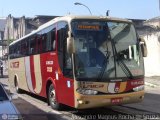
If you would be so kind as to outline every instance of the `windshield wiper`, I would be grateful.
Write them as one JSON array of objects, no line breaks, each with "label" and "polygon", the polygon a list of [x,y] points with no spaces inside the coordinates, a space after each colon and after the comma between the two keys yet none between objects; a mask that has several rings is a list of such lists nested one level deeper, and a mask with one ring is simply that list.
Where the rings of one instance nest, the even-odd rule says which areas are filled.
[{"label": "windshield wiper", "polygon": [[119,65],[122,69],[124,73],[125,73],[128,78],[133,79],[133,75],[132,74],[126,65],[123,61],[124,60],[117,60]]},{"label": "windshield wiper", "polygon": [[[120,59],[118,54],[117,51],[115,44],[114,39],[111,40],[114,53],[115,58],[114,56],[114,62],[117,62],[118,62],[118,63],[122,70],[129,79],[133,79],[133,76],[131,72],[126,65],[122,59]],[[116,63],[115,64],[115,70],[116,68]],[[115,74],[117,77],[117,72]],[[116,71],[117,71],[117,70],[116,69]]]}]

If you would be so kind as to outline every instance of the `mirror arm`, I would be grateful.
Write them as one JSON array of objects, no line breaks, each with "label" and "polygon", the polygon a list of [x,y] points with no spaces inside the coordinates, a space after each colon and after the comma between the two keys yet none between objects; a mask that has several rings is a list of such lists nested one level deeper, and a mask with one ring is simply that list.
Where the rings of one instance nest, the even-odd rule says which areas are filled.
[{"label": "mirror arm", "polygon": [[147,57],[148,52],[147,51],[147,46],[145,40],[142,38],[139,39],[142,52],[143,56],[143,57]]},{"label": "mirror arm", "polygon": [[75,53],[74,43],[73,34],[72,35],[71,31],[68,31],[67,45],[67,52],[70,54]]}]

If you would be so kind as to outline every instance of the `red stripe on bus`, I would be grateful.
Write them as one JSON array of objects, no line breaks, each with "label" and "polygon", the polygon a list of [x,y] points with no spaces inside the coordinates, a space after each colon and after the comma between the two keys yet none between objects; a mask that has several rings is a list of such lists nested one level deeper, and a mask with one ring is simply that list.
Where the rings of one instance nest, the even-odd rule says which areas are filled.
[{"label": "red stripe on bus", "polygon": [[144,79],[137,79],[135,80],[128,80],[127,85],[126,91],[132,90],[134,88],[139,86],[144,85]]},{"label": "red stripe on bus", "polygon": [[34,61],[34,56],[32,56],[34,55],[30,56],[30,66],[31,76],[33,89],[34,90],[36,86],[35,74]]}]

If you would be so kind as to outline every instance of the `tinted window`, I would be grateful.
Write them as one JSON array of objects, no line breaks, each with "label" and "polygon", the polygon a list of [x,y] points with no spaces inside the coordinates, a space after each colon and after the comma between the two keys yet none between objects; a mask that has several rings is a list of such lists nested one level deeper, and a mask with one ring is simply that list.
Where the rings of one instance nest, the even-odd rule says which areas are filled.
[{"label": "tinted window", "polygon": [[64,44],[62,43],[66,42],[67,37],[68,33],[68,26],[67,22],[59,22],[58,25],[58,31],[57,29],[58,37],[58,51],[62,51],[61,52],[64,50],[63,47]]},{"label": "tinted window", "polygon": [[44,29],[38,33],[38,38],[37,36],[38,41],[37,44],[39,45],[37,45],[39,53],[46,52],[53,50],[55,50],[54,45],[55,47],[54,43],[55,45],[55,39],[56,29],[56,25],[51,25],[53,26],[50,26]]},{"label": "tinted window", "polygon": [[[46,51],[54,50],[53,49],[54,46],[55,42],[54,44],[55,38],[56,26],[54,25],[52,26],[51,26],[46,29],[47,33],[47,37],[46,46]],[[54,47],[54,49],[55,49],[55,48]]]},{"label": "tinted window", "polygon": [[29,45],[28,38],[25,38],[25,39],[21,41],[21,50],[22,56],[27,56],[29,53]]},{"label": "tinted window", "polygon": [[18,42],[10,46],[9,45],[9,49],[10,59],[21,57],[27,56],[29,55],[40,54],[46,52],[52,51],[55,50],[56,42],[55,44],[56,38],[56,25],[52,25],[48,27],[33,35]]},{"label": "tinted window", "polygon": [[30,42],[30,54],[36,54],[37,53],[36,44],[37,46],[36,41],[36,36],[32,36],[29,38]]},{"label": "tinted window", "polygon": [[9,49],[9,58],[12,59],[13,57],[13,52],[14,54],[13,47],[14,46],[10,46]]},{"label": "tinted window", "polygon": [[57,30],[58,36],[58,54],[59,62],[62,72],[63,70],[64,75],[68,77],[72,76],[72,70],[71,61],[71,57],[67,52],[67,44],[68,30],[68,26],[67,22],[59,22],[58,25],[58,32]]},{"label": "tinted window", "polygon": [[0,101],[8,100],[8,98],[4,90],[0,84]]}]

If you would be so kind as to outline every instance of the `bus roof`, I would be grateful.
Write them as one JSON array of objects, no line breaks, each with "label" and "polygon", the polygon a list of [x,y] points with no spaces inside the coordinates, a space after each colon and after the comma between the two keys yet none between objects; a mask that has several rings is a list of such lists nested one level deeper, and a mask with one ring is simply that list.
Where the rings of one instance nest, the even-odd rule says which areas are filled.
[{"label": "bus roof", "polygon": [[106,16],[80,16],[70,15],[66,15],[68,16],[58,17],[57,17],[50,21],[40,26],[38,29],[34,30],[30,33],[12,42],[10,45],[12,45],[22,40],[23,39],[28,37],[40,31],[45,28],[50,26],[51,25],[52,25],[57,22],[60,21],[71,21],[73,19],[90,19],[101,20],[99,19],[105,20],[118,21],[125,22],[129,22],[130,24],[131,20],[118,18],[114,17]]}]

